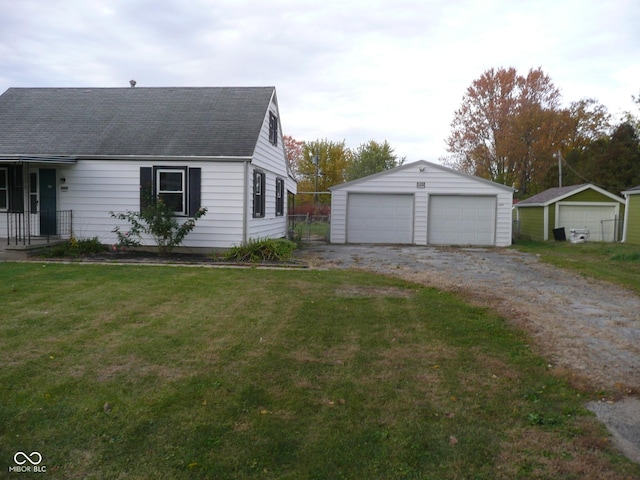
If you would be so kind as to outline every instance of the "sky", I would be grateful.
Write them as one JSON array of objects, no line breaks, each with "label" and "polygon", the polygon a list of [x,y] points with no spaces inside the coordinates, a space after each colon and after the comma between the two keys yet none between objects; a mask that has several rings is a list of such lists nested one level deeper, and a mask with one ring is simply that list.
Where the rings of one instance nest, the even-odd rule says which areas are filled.
[{"label": "sky", "polygon": [[563,104],[592,97],[608,108],[615,120],[625,111],[639,112],[631,97],[640,95],[640,1],[631,0],[343,0],[0,0],[0,93],[11,87],[128,87],[133,78],[139,87],[174,86],[276,86],[283,133],[303,142],[325,139],[355,148],[370,141],[388,141],[398,155],[410,162],[422,159],[439,163],[447,154],[445,140],[450,133],[453,117],[468,87],[488,69],[513,67],[522,75],[539,66],[562,92]]}]

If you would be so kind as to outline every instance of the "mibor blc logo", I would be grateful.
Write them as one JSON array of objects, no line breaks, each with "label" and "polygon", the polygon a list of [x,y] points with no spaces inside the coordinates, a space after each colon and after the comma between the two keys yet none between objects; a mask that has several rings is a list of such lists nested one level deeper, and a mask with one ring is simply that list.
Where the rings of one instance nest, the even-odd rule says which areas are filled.
[{"label": "mibor blc logo", "polygon": [[35,451],[29,454],[20,451],[15,453],[13,458],[15,465],[9,467],[8,469],[10,473],[46,473],[46,465],[41,465],[43,458],[39,452]]}]

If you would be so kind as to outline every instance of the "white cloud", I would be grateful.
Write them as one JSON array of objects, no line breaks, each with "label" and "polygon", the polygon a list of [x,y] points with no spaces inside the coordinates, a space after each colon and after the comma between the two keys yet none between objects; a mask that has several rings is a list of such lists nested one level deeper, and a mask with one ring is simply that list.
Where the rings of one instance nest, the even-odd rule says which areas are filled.
[{"label": "white cloud", "polygon": [[388,140],[398,154],[411,161],[424,158],[432,161],[445,154],[444,143],[452,117],[469,85],[488,68],[515,66],[521,73],[540,66],[563,92],[565,103],[585,97],[596,97],[614,113],[632,108],[631,95],[639,93],[640,4],[633,0],[617,0],[605,4],[593,1],[526,0],[518,3],[505,0],[380,0],[376,1],[304,0],[167,0],[162,2],[125,0],[63,0],[44,2],[37,0],[0,0],[0,91],[13,86],[125,86],[134,77],[140,86],[276,85],[285,132],[299,139],[329,138],[355,147],[369,140]]}]

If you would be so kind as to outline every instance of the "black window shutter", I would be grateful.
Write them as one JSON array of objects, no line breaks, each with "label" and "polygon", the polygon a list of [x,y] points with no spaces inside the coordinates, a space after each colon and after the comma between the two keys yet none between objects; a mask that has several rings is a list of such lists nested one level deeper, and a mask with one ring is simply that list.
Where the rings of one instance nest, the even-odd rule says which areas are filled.
[{"label": "black window shutter", "polygon": [[188,168],[188,190],[189,194],[188,205],[188,215],[192,218],[201,207],[201,168]]},{"label": "black window shutter", "polygon": [[153,169],[150,167],[140,167],[140,209],[141,211],[150,206],[153,200]]},{"label": "black window shutter", "polygon": [[14,212],[24,212],[24,187],[22,178],[23,172],[23,166],[9,166],[6,179],[9,192],[9,201],[8,210]]}]

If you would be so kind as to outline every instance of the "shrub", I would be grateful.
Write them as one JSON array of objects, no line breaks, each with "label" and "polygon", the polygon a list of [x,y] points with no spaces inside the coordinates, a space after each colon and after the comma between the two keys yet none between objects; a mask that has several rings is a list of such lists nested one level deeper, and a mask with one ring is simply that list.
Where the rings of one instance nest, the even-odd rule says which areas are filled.
[{"label": "shrub", "polygon": [[294,242],[284,239],[272,239],[265,238],[261,239],[253,239],[242,245],[233,247],[223,255],[224,260],[255,263],[265,261],[285,261],[289,259],[297,246]]},{"label": "shrub", "polygon": [[112,232],[116,234],[118,239],[118,246],[130,247],[141,245],[142,235],[148,235],[153,238],[158,248],[158,255],[164,256],[171,252],[176,246],[180,245],[188,233],[192,231],[197,220],[206,214],[207,209],[203,207],[198,210],[194,216],[179,224],[171,208],[164,202],[162,198],[158,197],[140,212],[128,211],[124,213],[118,213],[110,212],[111,217],[129,222],[131,228],[123,233],[117,225]]},{"label": "shrub", "polygon": [[51,258],[66,257],[75,257],[100,253],[106,250],[106,247],[100,243],[98,237],[94,237],[90,239],[83,239],[79,240],[72,236],[69,240],[63,243],[55,245],[44,252],[42,256]]}]

